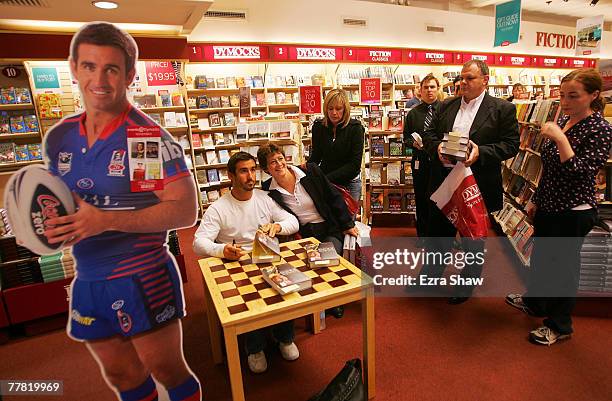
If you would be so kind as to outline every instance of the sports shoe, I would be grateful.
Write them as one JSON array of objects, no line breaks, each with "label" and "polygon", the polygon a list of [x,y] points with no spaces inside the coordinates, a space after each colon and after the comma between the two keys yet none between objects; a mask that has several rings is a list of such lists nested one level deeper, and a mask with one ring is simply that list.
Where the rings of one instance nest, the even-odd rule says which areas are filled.
[{"label": "sports shoe", "polygon": [[288,361],[293,361],[299,358],[300,354],[299,355],[299,350],[295,343],[293,342],[287,344],[287,343],[280,342],[279,345],[279,349],[283,358]]},{"label": "sports shoe", "polygon": [[264,373],[267,369],[267,362],[266,357],[264,351],[261,351],[256,353],[248,355],[248,365],[250,370],[254,373]]},{"label": "sports shoe", "polygon": [[571,337],[571,334],[561,334],[550,328],[545,326],[539,328],[530,332],[529,337],[530,341],[535,343],[549,346],[561,340],[568,339]]},{"label": "sports shoe", "polygon": [[508,294],[505,298],[505,302],[511,306],[512,306],[531,316],[534,316],[534,314],[529,307],[525,304],[521,294]]}]

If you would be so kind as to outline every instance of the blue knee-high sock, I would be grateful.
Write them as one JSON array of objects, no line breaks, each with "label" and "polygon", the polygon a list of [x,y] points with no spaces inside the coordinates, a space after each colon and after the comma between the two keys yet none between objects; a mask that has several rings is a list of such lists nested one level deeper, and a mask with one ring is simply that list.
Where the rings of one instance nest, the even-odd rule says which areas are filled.
[{"label": "blue knee-high sock", "polygon": [[173,388],[168,390],[169,397],[171,401],[201,401],[202,397],[201,394],[200,383],[194,376],[190,376],[186,381],[179,385]]},{"label": "blue knee-high sock", "polygon": [[151,376],[149,375],[145,382],[133,389],[128,391],[120,392],[120,399],[123,401],[158,401],[158,393],[154,382]]}]

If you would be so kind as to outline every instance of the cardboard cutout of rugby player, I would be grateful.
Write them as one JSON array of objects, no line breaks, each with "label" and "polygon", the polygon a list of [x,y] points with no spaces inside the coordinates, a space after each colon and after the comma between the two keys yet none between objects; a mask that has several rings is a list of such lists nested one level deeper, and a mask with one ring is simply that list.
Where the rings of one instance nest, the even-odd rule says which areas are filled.
[{"label": "cardboard cutout of rugby player", "polygon": [[[69,62],[74,79],[78,81],[86,112],[65,117],[46,134],[44,147],[45,161],[50,172],[62,179],[74,194],[77,210],[74,214],[48,219],[45,233],[50,243],[64,243],[73,248],[77,274],[71,286],[69,336],[85,343],[99,365],[105,379],[121,400],[157,400],[157,391],[153,378],[167,390],[171,400],[201,400],[200,383],[186,363],[183,355],[181,318],[185,315],[183,289],[177,265],[166,244],[168,230],[194,225],[197,217],[197,195],[181,148],[168,133],[145,114],[132,106],[126,96],[126,90],[134,78],[138,49],[133,37],[109,23],[93,22],[82,27],[72,39]],[[159,154],[150,146],[149,155],[137,152],[138,162],[147,168],[150,164],[161,171],[146,175],[135,185],[131,167],[132,149],[128,143],[140,135],[137,141],[159,143]],[[161,157],[161,162],[151,163],[147,157]],[[160,177],[148,182],[149,176]]]}]

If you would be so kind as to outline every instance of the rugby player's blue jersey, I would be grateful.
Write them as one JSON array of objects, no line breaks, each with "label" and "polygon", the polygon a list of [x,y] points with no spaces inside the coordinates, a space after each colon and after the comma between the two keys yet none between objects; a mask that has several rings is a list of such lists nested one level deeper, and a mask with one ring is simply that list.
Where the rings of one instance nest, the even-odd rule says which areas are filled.
[{"label": "rugby player's blue jersey", "polygon": [[[45,159],[49,170],[63,180],[69,188],[90,204],[104,210],[137,210],[157,204],[159,200],[154,192],[131,192],[126,127],[131,126],[158,126],[155,122],[145,114],[130,105],[125,111],[107,126],[92,147],[88,148],[85,126],[86,113],[77,114],[63,119],[46,134],[44,147]],[[111,279],[139,273],[168,261],[169,255],[166,243],[167,231],[151,233],[130,233],[114,231],[108,231],[80,241],[72,247],[76,262],[78,279],[89,281]],[[164,129],[160,127],[161,131],[164,185],[191,174],[185,164],[183,149]]]}]

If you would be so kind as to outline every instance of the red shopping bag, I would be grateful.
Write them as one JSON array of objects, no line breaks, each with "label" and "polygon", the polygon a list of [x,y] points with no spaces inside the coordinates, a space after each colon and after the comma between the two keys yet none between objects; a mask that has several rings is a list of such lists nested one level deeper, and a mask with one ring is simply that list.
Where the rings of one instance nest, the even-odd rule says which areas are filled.
[{"label": "red shopping bag", "polygon": [[457,229],[461,236],[474,239],[485,238],[487,234],[490,223],[485,204],[475,179],[470,168],[461,163],[457,163],[443,182],[430,198]]}]

